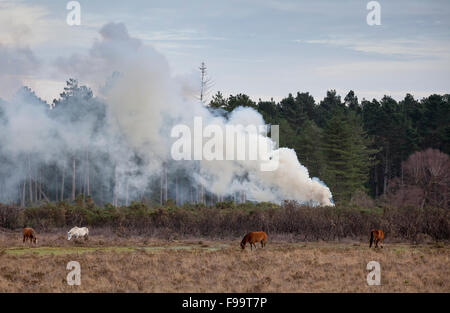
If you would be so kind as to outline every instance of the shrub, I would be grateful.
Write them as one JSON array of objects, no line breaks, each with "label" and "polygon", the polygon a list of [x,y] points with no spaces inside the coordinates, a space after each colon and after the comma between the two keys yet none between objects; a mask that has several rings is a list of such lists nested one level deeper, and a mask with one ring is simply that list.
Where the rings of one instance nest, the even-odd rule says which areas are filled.
[{"label": "shrub", "polygon": [[281,206],[268,203],[251,203],[239,204],[223,202],[209,208],[199,204],[194,205],[151,207],[141,202],[133,202],[129,206],[115,207],[109,204],[102,208],[77,201],[71,204],[66,202],[50,203],[37,207],[22,209],[9,206],[0,206],[0,227],[12,229],[28,226],[41,230],[52,228],[80,226],[108,227],[123,234],[133,233],[162,236],[169,238],[191,236],[214,237],[231,237],[243,236],[246,232],[261,230],[270,234],[287,234],[298,240],[329,240],[368,237],[370,229],[381,228],[385,233],[387,238],[395,238],[416,241],[425,235],[434,240],[448,240],[450,236],[450,210],[441,208],[427,207],[422,209],[414,207],[375,207],[370,209],[357,206],[316,207],[302,206],[294,202],[286,202]]}]

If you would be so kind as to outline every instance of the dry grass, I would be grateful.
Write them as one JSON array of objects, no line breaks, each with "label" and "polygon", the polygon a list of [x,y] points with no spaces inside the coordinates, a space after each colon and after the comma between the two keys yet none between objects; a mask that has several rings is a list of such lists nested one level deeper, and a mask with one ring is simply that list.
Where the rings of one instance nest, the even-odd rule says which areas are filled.
[{"label": "dry grass", "polygon": [[[369,249],[366,242],[343,242],[290,243],[269,241],[265,249],[240,251],[239,240],[217,242],[202,240],[165,241],[148,239],[141,237],[109,239],[105,236],[91,236],[90,241],[68,242],[63,235],[52,234],[41,235],[38,247],[23,247],[17,232],[4,233],[0,234],[0,292],[450,292],[449,244],[433,244],[414,246],[407,244],[386,244],[384,249]],[[69,286],[66,282],[66,264],[73,259],[81,264],[81,286]],[[381,286],[368,286],[366,280],[367,273],[366,264],[373,259],[381,264]]]}]

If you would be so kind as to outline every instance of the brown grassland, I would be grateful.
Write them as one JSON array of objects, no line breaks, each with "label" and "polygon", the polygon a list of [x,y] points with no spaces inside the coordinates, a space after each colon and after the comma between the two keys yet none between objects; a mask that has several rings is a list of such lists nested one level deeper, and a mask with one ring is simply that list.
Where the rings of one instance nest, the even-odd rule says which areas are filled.
[{"label": "brown grassland", "polygon": [[[38,246],[23,245],[18,231],[0,232],[0,292],[251,292],[450,292],[449,243],[410,244],[386,242],[383,249],[369,249],[367,240],[324,242],[288,242],[269,238],[266,248],[251,251],[248,246],[243,252],[239,246],[240,239],[213,241],[204,239],[172,240],[151,239],[144,237],[126,237],[95,235],[88,240],[67,241],[64,234],[39,234]],[[81,263],[81,286],[69,286],[65,280],[69,272],[66,268],[67,263],[72,260]],[[381,286],[368,286],[366,279],[369,272],[366,268],[368,261],[377,260],[381,265]]]}]

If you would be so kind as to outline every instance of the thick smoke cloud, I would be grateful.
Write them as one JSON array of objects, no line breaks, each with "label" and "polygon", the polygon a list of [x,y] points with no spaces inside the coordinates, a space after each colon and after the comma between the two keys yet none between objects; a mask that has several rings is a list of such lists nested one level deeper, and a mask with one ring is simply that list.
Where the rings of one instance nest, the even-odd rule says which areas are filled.
[{"label": "thick smoke cloud", "polygon": [[[201,186],[210,193],[222,197],[244,191],[248,200],[281,202],[286,199],[313,204],[332,205],[330,190],[317,179],[310,178],[308,170],[299,163],[294,150],[283,147],[275,151],[279,157],[279,168],[274,171],[260,171],[261,161],[174,161],[171,155],[171,147],[176,139],[171,137],[171,131],[174,125],[183,124],[194,130],[194,117],[201,117],[204,125],[217,125],[223,129],[228,125],[265,125],[260,113],[250,108],[238,108],[228,115],[213,112],[198,101],[186,97],[186,90],[191,90],[192,83],[172,76],[166,59],[152,48],[142,45],[140,41],[131,37],[123,24],[109,23],[100,30],[100,39],[94,43],[88,54],[59,58],[55,64],[60,72],[86,83],[98,91],[95,98],[89,94],[89,90],[78,87],[75,95],[63,97],[50,109],[25,89],[9,102],[0,102],[0,157],[3,161],[0,165],[0,174],[8,179],[0,180],[0,201],[16,201],[31,193],[27,188],[27,182],[37,181],[45,194],[53,195],[57,200],[61,193],[63,175],[66,179],[64,190],[66,199],[71,191],[73,164],[76,168],[77,192],[94,193],[96,200],[105,202],[115,198],[122,203],[159,193],[160,179],[168,172],[170,189],[176,188],[179,202],[189,201],[192,190]],[[224,145],[215,147],[225,156],[228,148]],[[262,135],[257,135],[264,143],[273,144],[270,139]],[[242,130],[237,133],[238,138],[248,136],[248,131]],[[92,191],[85,191],[90,184]]]},{"label": "thick smoke cloud", "polygon": [[35,71],[40,67],[40,63],[30,48],[26,46],[8,45],[4,45],[0,42],[0,94],[7,95],[8,97],[12,96],[13,91],[17,90],[21,86],[22,82],[21,77],[28,75]]}]

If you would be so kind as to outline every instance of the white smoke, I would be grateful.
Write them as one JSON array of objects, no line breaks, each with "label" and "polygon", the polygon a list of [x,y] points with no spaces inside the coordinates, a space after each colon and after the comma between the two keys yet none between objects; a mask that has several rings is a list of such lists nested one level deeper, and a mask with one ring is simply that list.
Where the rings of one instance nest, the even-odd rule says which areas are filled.
[{"label": "white smoke", "polygon": [[[106,180],[114,180],[114,176],[120,176],[119,191],[123,196],[125,184],[137,192],[146,188],[150,178],[161,176],[164,165],[174,171],[180,169],[189,177],[190,183],[200,184],[211,193],[224,196],[240,191],[245,191],[247,198],[256,201],[271,201],[296,200],[300,202],[332,205],[330,189],[316,179],[310,178],[307,169],[299,163],[295,151],[287,148],[278,148],[279,166],[275,171],[261,171],[259,161],[175,161],[171,158],[170,149],[174,139],[170,137],[172,127],[176,124],[192,125],[195,117],[201,117],[205,126],[211,124],[225,128],[226,125],[265,125],[262,116],[252,108],[237,108],[227,117],[215,114],[197,100],[186,98],[186,90],[192,90],[192,82],[185,83],[180,77],[172,77],[167,60],[152,48],[142,45],[140,41],[129,36],[124,24],[109,23],[100,30],[101,38],[95,42],[87,55],[78,55],[57,59],[56,66],[60,72],[88,83],[97,93],[105,107],[106,118],[101,121],[90,120],[86,117],[80,120],[51,119],[46,109],[29,103],[0,105],[0,121],[2,108],[8,122],[0,125],[0,153],[7,154],[9,161],[20,155],[31,155],[36,164],[54,162],[61,168],[62,162],[73,149],[80,151],[96,151],[109,156],[110,163],[102,164],[100,155],[93,152],[92,159],[98,161],[93,169]],[[26,171],[18,171],[16,177],[7,186],[15,186],[27,175]],[[227,153],[225,147],[221,147],[223,155]],[[92,100],[91,107],[100,100]],[[13,166],[19,168],[22,162]],[[116,172],[110,170],[114,167]]]}]

